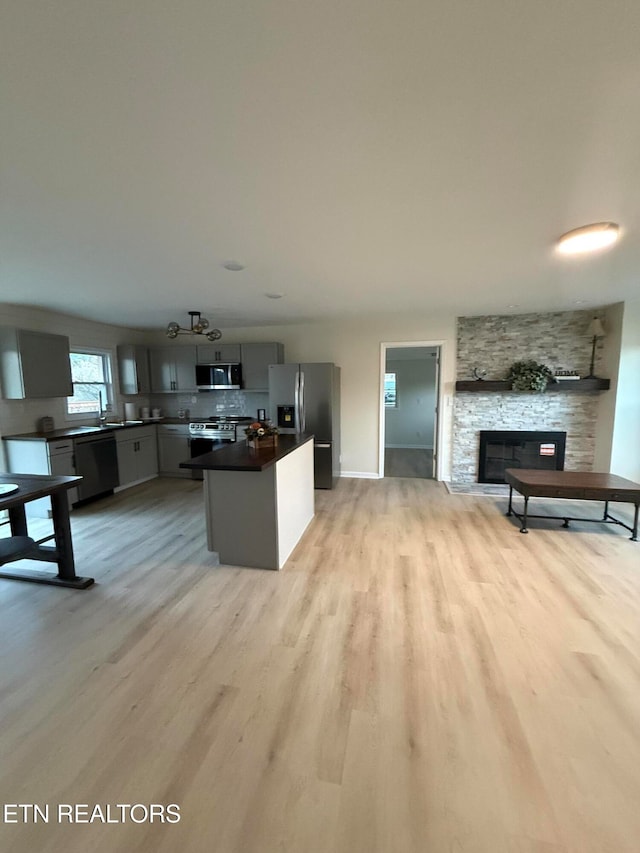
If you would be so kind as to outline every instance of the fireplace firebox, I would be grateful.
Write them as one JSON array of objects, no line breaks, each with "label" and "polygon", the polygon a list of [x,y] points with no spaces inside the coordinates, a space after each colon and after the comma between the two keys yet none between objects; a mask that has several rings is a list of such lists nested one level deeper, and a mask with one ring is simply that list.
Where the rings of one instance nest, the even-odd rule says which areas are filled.
[{"label": "fireplace firebox", "polygon": [[492,431],[482,430],[480,434],[480,441],[478,483],[505,483],[504,470],[510,468],[564,470],[566,439],[566,432],[552,431]]}]

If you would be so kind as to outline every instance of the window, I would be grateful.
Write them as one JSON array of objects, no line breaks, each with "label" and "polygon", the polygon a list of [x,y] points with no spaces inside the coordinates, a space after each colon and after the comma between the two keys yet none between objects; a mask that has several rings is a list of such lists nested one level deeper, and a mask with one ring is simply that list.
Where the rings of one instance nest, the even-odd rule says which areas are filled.
[{"label": "window", "polygon": [[384,382],[384,399],[385,407],[397,407],[396,384],[396,372],[385,373]]},{"label": "window", "polygon": [[86,351],[71,351],[70,356],[71,370],[74,393],[72,397],[67,397],[67,410],[69,415],[97,415],[111,406],[112,396],[110,358],[107,352]]}]

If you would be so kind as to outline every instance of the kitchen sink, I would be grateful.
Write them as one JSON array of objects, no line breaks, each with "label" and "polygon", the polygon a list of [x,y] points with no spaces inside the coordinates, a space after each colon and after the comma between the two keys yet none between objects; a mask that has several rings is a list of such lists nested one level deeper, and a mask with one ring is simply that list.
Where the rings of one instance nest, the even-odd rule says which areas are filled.
[{"label": "kitchen sink", "polygon": [[111,428],[124,427],[143,424],[143,421],[139,420],[129,420],[124,422],[118,421],[120,422],[107,422],[104,426]]}]

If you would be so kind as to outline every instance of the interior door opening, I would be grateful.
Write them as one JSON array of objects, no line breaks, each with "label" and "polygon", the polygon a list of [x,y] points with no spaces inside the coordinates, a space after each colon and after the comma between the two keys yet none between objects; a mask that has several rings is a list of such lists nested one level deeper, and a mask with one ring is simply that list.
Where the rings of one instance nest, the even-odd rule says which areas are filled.
[{"label": "interior door opening", "polygon": [[437,478],[438,410],[439,399],[440,346],[435,344],[383,344],[381,407],[381,474],[385,477],[403,477],[429,479]]}]

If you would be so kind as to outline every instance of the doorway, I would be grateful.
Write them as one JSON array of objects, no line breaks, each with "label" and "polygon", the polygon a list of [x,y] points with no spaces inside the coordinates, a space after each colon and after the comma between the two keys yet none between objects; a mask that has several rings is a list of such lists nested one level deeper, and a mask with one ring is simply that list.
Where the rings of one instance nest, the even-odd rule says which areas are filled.
[{"label": "doorway", "polygon": [[441,343],[413,343],[383,344],[381,364],[380,467],[379,475],[385,477],[403,477],[427,479],[438,479],[438,415]]}]

